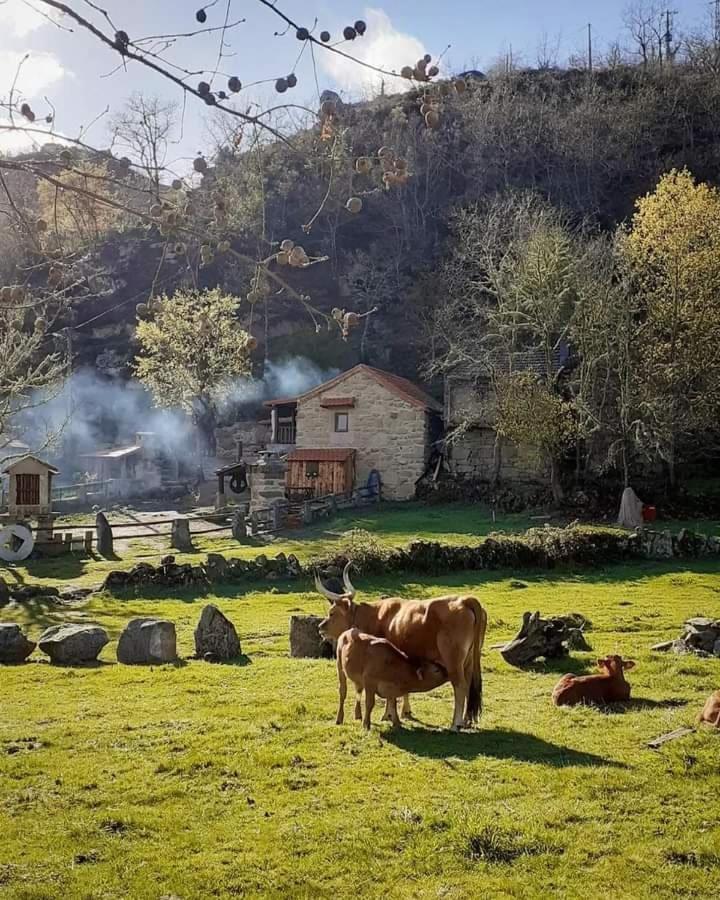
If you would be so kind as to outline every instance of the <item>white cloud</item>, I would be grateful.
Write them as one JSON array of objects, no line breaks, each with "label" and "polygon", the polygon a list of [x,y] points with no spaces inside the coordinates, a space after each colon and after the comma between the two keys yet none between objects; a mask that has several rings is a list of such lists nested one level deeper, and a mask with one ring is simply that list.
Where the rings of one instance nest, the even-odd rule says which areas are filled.
[{"label": "white cloud", "polygon": [[0,0],[0,34],[11,34],[17,37],[24,37],[38,28],[48,23],[48,19],[21,0]]},{"label": "white cloud", "polygon": [[[426,52],[423,43],[413,36],[396,30],[384,9],[368,8],[364,11],[368,29],[364,36],[357,38],[354,42],[342,44],[341,48],[359,60],[389,71],[399,71],[405,65],[413,66]],[[357,94],[369,91],[377,94],[384,79],[386,91],[408,89],[409,83],[402,78],[393,79],[374,72],[331,52],[320,52],[321,65],[325,72],[332,77],[341,89]]]},{"label": "white cloud", "polygon": [[[25,52],[9,51],[0,52],[0,95],[8,97],[10,89],[17,73],[16,91],[24,97],[30,98],[40,96],[49,86],[62,79],[67,73],[60,61],[54,54],[45,52],[29,53],[28,58],[23,62]],[[22,61],[22,65],[18,75],[18,68]]]},{"label": "white cloud", "polygon": [[[30,53],[18,71],[18,67],[26,54],[22,52],[12,51],[0,51],[0,97],[9,98],[10,89],[17,74],[15,101],[17,105],[18,99],[29,100],[39,120],[33,127],[44,128],[42,118],[50,110],[41,98],[48,88],[69,74],[53,54],[44,52]],[[11,153],[22,151],[45,141],[40,135],[26,134],[20,130],[6,131],[0,128],[0,152]],[[25,120],[17,114],[15,118],[16,125],[21,125]],[[0,119],[1,126],[10,124],[8,118]]]}]

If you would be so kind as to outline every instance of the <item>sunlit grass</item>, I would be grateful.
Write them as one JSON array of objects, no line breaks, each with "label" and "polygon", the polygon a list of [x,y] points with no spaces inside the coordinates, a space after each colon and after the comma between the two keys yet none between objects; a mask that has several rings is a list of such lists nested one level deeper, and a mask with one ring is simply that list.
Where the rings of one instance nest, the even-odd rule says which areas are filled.
[{"label": "sunlit grass", "polygon": [[485,712],[480,731],[458,735],[441,730],[450,720],[451,700],[447,687],[415,701],[418,721],[398,734],[378,724],[368,736],[353,722],[335,727],[336,684],[333,663],[288,658],[288,620],[294,612],[322,612],[323,600],[288,585],[248,590],[226,587],[211,599],[236,623],[247,659],[238,665],[212,665],[185,659],[179,666],[136,668],[114,664],[115,640],[129,617],[158,614],[176,621],[182,657],[192,654],[192,631],[206,599],[192,595],[121,600],[97,595],[88,606],[74,610],[31,606],[9,613],[35,636],[47,623],[63,619],[101,622],[113,636],[97,669],[61,669],[39,662],[0,670],[0,895],[13,898],[100,897],[416,897],[619,898],[714,897],[720,874],[720,737],[704,731],[650,752],[647,740],[692,721],[709,691],[720,687],[720,662],[652,654],[649,645],[676,634],[683,619],[697,613],[720,616],[719,564],[647,564],[576,573],[461,573],[447,578],[376,578],[357,585],[370,600],[390,591],[417,597],[452,591],[475,592],[489,611],[488,647],[514,634],[525,608],[551,613],[580,611],[591,619],[593,652],[575,655],[580,668],[606,653],[619,652],[638,660],[632,676],[634,704],[613,715],[590,709],[556,710],[548,699],[563,664],[514,671],[492,650],[485,650]]}]

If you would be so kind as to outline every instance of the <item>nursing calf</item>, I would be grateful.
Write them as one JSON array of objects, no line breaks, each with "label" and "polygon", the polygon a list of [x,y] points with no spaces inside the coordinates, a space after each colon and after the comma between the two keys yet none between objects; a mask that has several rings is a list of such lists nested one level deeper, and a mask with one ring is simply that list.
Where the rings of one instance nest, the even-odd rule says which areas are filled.
[{"label": "nursing calf", "polygon": [[554,705],[575,705],[583,703],[601,705],[616,702],[627,701],[630,697],[631,686],[624,678],[624,671],[636,666],[633,660],[624,661],[620,656],[614,655],[596,661],[601,674],[582,676],[567,674],[562,677],[553,690],[552,697]]},{"label": "nursing calf", "polygon": [[394,725],[400,725],[396,704],[397,698],[416,692],[426,692],[445,683],[449,679],[446,670],[435,663],[425,660],[412,660],[385,639],[360,632],[358,628],[353,628],[342,633],[337,642],[337,667],[339,686],[339,706],[336,722],[341,725],[344,720],[344,706],[347,693],[347,680],[353,683],[356,693],[355,718],[361,719],[360,697],[364,692],[365,702],[364,727],[369,730],[376,694],[387,701],[387,714]]},{"label": "nursing calf", "polygon": [[[331,603],[328,615],[319,625],[320,634],[327,639],[336,639],[347,630],[356,628],[362,633],[385,639],[409,658],[427,660],[444,669],[454,691],[453,731],[477,721],[482,710],[482,684],[481,655],[487,623],[487,614],[476,598],[469,596],[449,596],[420,601],[389,597],[377,603],[355,602],[356,592],[348,576],[349,562],[343,573],[344,594],[332,592],[316,577],[316,587]],[[403,699],[403,715],[411,714],[406,694]]]}]

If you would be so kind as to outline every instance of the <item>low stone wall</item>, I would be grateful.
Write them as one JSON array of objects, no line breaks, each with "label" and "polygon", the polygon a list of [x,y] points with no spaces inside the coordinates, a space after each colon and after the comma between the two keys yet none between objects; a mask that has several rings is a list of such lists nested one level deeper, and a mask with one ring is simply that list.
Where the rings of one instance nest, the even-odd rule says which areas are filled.
[{"label": "low stone wall", "polygon": [[669,531],[661,532],[645,530],[631,533],[619,530],[584,527],[553,528],[545,526],[516,536],[492,535],[473,545],[447,545],[436,542],[415,541],[405,548],[387,549],[376,543],[370,548],[341,552],[332,558],[313,560],[304,568],[295,556],[281,553],[272,558],[263,554],[252,560],[228,559],[219,554],[210,554],[202,565],[177,564],[172,556],[165,557],[157,567],[143,562],[126,571],[112,571],[101,588],[110,591],[132,589],[147,585],[167,587],[208,586],[212,583],[233,583],[241,581],[295,579],[312,575],[316,569],[326,578],[338,579],[346,562],[350,561],[359,575],[409,572],[437,575],[465,570],[518,570],[549,569],[561,565],[598,566],[630,560],[663,560],[720,557],[720,538],[703,536],[684,529],[675,537]]},{"label": "low stone wall", "polygon": [[128,571],[116,570],[109,573],[100,589],[109,591],[128,590],[151,585],[160,587],[179,588],[193,586],[206,587],[213,583],[232,583],[240,581],[264,579],[270,581],[298,577],[304,572],[296,556],[279,553],[273,559],[261,554],[253,560],[227,559],[221,555],[210,553],[205,563],[198,565],[176,563],[174,555],[165,557],[158,566],[141,562]]}]

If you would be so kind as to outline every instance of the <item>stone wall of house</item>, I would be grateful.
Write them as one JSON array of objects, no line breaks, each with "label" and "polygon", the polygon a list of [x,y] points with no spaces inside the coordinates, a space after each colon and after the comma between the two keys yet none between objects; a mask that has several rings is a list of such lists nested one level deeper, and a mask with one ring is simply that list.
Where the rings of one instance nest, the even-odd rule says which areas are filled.
[{"label": "stone wall of house", "polygon": [[[423,474],[429,451],[429,418],[425,410],[403,399],[377,382],[366,373],[358,372],[338,385],[299,403],[297,414],[297,449],[352,448],[356,450],[356,487],[364,486],[371,471],[377,469],[383,482],[383,495],[386,499],[401,500],[411,499],[415,494],[415,482]],[[330,398],[347,398],[353,397],[356,405],[351,409],[323,408],[321,403]],[[335,416],[336,412],[348,412],[348,432],[335,433]]]},{"label": "stone wall of house", "polygon": [[[487,481],[492,479],[494,470],[495,436],[493,425],[495,414],[495,397],[489,382],[476,384],[471,381],[449,379],[446,383],[445,404],[446,419],[449,430],[464,421],[474,424],[453,443],[450,452],[450,465],[453,473],[466,478]],[[503,441],[501,447],[499,477],[504,483],[547,483],[549,476],[546,465],[528,448]]]},{"label": "stone wall of house", "polygon": [[[490,481],[493,477],[495,432],[492,428],[477,428],[466,431],[452,446],[450,452],[450,466],[453,473],[473,480]],[[522,482],[545,483],[548,479],[546,468],[529,449],[503,442],[501,446],[499,476],[501,481],[509,484]]]}]

